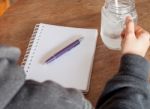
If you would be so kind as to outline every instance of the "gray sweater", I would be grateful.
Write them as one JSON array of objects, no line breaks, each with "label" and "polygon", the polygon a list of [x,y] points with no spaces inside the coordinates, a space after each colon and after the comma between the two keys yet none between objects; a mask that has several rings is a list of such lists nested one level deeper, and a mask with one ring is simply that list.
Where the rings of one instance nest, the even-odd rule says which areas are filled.
[{"label": "gray sweater", "polygon": [[[88,101],[84,97],[80,91],[73,89],[67,89],[51,81],[47,81],[43,83],[39,83],[35,81],[29,80],[31,81],[25,81],[25,75],[23,69],[16,64],[19,57],[20,53],[19,49],[12,47],[0,46],[0,109],[91,109],[92,107]],[[121,66],[119,72],[112,80],[108,82],[104,91],[97,104],[97,109],[150,109],[150,91],[148,81],[148,71],[149,65],[147,61],[143,58],[139,56],[133,55],[126,55],[122,57]]]},{"label": "gray sweater", "polygon": [[108,82],[104,90],[104,91],[99,99],[99,100],[96,107],[98,109],[150,109],[150,88],[148,80],[149,65],[148,61],[144,58],[140,56],[136,55],[127,54],[122,57],[119,71],[117,75],[111,80]]}]

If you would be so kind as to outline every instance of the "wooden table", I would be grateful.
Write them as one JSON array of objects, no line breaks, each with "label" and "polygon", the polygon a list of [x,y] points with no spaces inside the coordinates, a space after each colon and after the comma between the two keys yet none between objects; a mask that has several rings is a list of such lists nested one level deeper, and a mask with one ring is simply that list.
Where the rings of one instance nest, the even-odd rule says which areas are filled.
[{"label": "wooden table", "polygon": [[[40,22],[58,25],[78,27],[87,28],[95,28],[99,29],[100,27],[100,11],[102,6],[104,2],[104,0],[20,0],[10,8],[8,10],[1,18],[0,16],[0,43],[2,44],[6,44],[16,46],[20,48],[22,52],[20,63],[24,55],[31,35],[35,24],[40,23]],[[106,48],[99,37],[97,42],[97,46],[96,51],[94,62],[92,74],[90,89],[89,93],[85,96],[91,101],[93,105],[95,105],[97,100],[103,89],[107,81],[112,78],[112,76],[116,73],[119,66],[119,63],[121,55],[119,51],[112,51]],[[139,17],[139,24],[140,24],[145,28],[150,31],[150,1],[148,0],[136,0],[136,4]],[[149,52],[147,56],[148,57],[150,57]]]}]

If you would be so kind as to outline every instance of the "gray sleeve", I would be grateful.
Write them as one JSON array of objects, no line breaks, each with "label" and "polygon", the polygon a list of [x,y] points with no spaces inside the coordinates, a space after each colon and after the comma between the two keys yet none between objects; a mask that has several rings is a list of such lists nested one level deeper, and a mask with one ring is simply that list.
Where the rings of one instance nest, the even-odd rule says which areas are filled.
[{"label": "gray sleeve", "polygon": [[122,57],[119,72],[113,79],[108,82],[97,104],[96,108],[99,109],[148,109],[150,106],[150,89],[148,79],[149,64],[148,61],[143,58],[143,57],[136,55],[127,54]]},{"label": "gray sleeve", "polygon": [[14,47],[0,46],[0,109],[3,109],[10,101],[18,91],[20,88],[24,83],[24,77],[25,79],[24,71],[16,64],[18,59],[20,55],[20,51],[19,49]]},{"label": "gray sleeve", "polygon": [[20,51],[19,49],[14,47],[0,46],[0,109],[91,109],[93,108],[90,102],[84,98],[83,94],[79,91],[75,89],[67,88],[65,88],[56,83],[52,81],[48,81],[41,83],[31,80],[25,81],[25,75],[23,70],[19,65],[18,67],[17,62],[20,56]]}]

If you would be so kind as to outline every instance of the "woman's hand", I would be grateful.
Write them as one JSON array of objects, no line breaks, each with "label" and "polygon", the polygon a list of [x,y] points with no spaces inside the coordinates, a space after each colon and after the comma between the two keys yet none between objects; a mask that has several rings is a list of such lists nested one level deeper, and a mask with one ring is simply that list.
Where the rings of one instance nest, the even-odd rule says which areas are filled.
[{"label": "woman's hand", "polygon": [[123,56],[125,54],[134,54],[139,55],[143,57],[145,56],[148,49],[150,45],[150,35],[147,31],[142,28],[143,27],[137,26],[135,27],[131,17],[127,17],[126,20],[126,27],[123,31],[121,35],[122,37],[122,52]]}]

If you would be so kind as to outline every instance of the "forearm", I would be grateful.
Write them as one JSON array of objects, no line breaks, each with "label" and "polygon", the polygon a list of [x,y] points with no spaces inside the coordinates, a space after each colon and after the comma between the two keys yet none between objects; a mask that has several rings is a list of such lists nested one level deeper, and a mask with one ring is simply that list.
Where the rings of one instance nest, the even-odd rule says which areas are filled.
[{"label": "forearm", "polygon": [[23,84],[24,84],[24,78],[25,76],[23,71],[20,67],[16,65],[18,59],[20,55],[20,53],[19,49],[13,47],[1,46],[0,47],[0,109],[3,109],[10,101],[15,95]]},{"label": "forearm", "polygon": [[97,104],[97,109],[127,109],[131,108],[136,109],[148,109],[148,106],[150,106],[150,92],[148,80],[148,76],[149,64],[145,59],[139,56],[135,55],[124,55],[121,60],[121,64],[119,72],[113,79],[108,82],[104,91]]},{"label": "forearm", "polygon": [[[19,59],[20,54],[20,50],[17,48],[12,47],[0,46],[0,109],[5,109],[3,108],[7,107],[7,109],[17,109],[26,108],[28,109],[33,107],[37,109],[42,109],[39,107],[48,107],[49,109],[54,108],[56,109],[62,107],[62,109],[91,109],[93,108],[90,102],[84,98],[83,94],[79,91],[75,89],[73,89],[65,88],[54,82],[50,81],[51,80],[41,83],[39,83],[35,81],[31,80],[25,81],[25,75],[24,71],[21,67],[16,64],[18,59]],[[36,101],[35,103],[35,99],[36,97]]]}]

